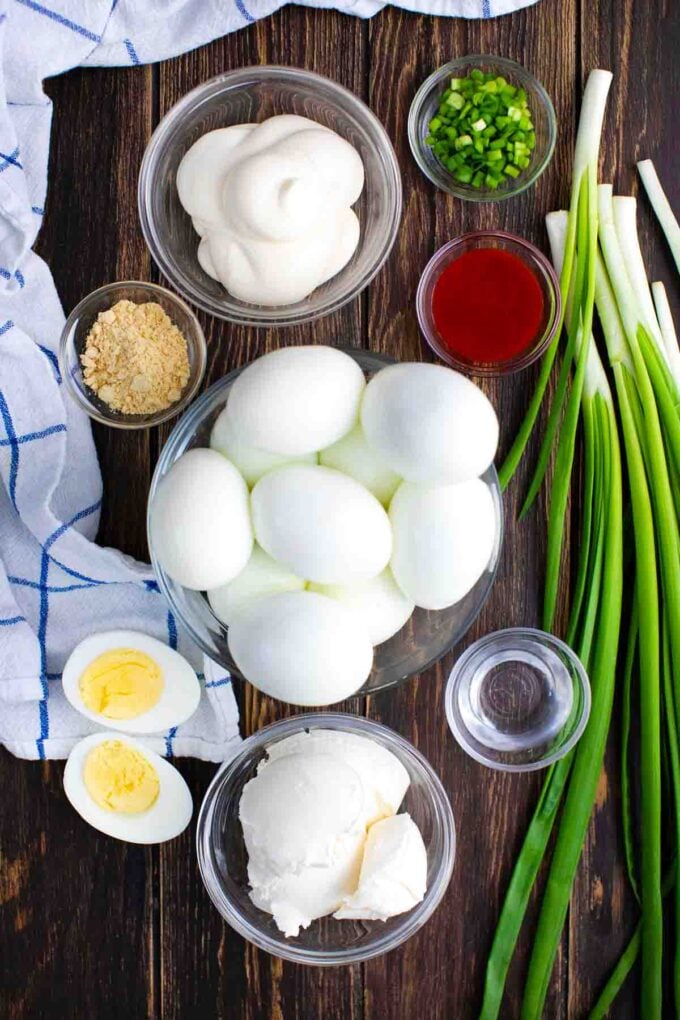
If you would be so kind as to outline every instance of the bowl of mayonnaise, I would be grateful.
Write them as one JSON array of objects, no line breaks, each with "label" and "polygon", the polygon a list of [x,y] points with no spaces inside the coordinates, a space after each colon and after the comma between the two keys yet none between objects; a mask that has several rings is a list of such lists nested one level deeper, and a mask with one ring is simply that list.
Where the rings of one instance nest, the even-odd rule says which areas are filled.
[{"label": "bowl of mayonnaise", "polygon": [[295,68],[264,66],[229,71],[197,87],[176,104],[160,122],[146,150],[140,172],[138,196],[141,226],[151,254],[166,278],[186,299],[218,318],[251,325],[291,325],[310,321],[333,312],[356,297],[370,282],[387,259],[395,239],[401,215],[402,191],[398,162],[386,131],[368,107],[350,91],[322,76]]}]

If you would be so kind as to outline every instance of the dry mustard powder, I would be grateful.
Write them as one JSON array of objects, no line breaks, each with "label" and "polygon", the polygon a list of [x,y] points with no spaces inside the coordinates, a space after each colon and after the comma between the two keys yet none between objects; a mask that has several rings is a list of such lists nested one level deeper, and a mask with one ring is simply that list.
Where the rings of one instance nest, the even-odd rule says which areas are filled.
[{"label": "dry mustard powder", "polygon": [[146,414],[164,410],[179,399],[189,377],[189,364],[186,339],[159,304],[152,302],[141,304],[122,299],[99,315],[88,335],[80,358],[85,383],[111,408],[127,414]]}]

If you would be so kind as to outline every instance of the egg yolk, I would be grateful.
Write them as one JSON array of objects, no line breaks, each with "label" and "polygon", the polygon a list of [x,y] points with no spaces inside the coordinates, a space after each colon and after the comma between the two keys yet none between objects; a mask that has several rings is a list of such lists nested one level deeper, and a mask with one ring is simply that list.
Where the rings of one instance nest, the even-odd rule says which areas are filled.
[{"label": "egg yolk", "polygon": [[148,810],[158,798],[160,786],[158,775],[154,767],[142,753],[119,740],[106,740],[91,750],[85,760],[83,774],[84,784],[89,794],[98,806],[108,811],[126,814],[137,814]]},{"label": "egg yolk", "polygon": [[79,680],[80,693],[85,705],[90,711],[108,718],[122,720],[135,718],[152,708],[159,701],[163,688],[163,674],[157,662],[145,653],[135,649],[117,648],[104,652],[88,665]]}]

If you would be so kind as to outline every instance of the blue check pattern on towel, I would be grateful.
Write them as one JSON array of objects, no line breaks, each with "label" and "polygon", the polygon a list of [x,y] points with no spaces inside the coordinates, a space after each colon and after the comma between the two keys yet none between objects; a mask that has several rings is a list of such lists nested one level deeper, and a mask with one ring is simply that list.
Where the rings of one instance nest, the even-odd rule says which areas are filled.
[{"label": "blue check pattern on towel", "polygon": [[[63,393],[56,352],[64,317],[49,269],[31,250],[43,218],[52,107],[42,88],[42,80],[78,65],[135,65],[170,57],[251,23],[282,6],[278,0],[49,0],[0,0],[0,437],[0,617],[0,742],[15,754],[29,758],[62,757],[93,727],[70,708],[61,691],[60,678],[65,659],[78,641],[95,631],[113,628],[141,629],[179,648],[201,672],[205,692],[197,715],[177,729],[149,740],[160,753],[195,756],[216,761],[230,757],[238,745],[238,714],[229,678],[214,663],[204,660],[178,628],[158,589],[149,566],[94,544],[101,503],[101,479],[88,420]],[[403,7],[429,14],[490,17],[525,6],[534,0],[400,0]],[[331,7],[366,18],[385,6],[376,0],[310,0],[310,6]]]}]

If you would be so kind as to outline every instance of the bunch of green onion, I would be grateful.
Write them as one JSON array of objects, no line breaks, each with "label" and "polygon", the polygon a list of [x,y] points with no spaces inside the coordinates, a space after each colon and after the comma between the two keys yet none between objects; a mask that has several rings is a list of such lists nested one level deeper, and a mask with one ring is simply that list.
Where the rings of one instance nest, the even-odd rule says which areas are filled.
[{"label": "bunch of green onion", "polygon": [[[587,80],[576,144],[570,210],[548,215],[547,226],[562,295],[564,328],[547,352],[529,408],[499,476],[504,488],[514,475],[536,422],[560,345],[562,358],[546,429],[522,514],[532,506],[554,453],[550,498],[543,626],[552,629],[561,591],[563,538],[580,424],[584,445],[577,567],[568,605],[567,641],[576,649],[590,674],[593,698],[590,720],[577,749],[550,768],[508,888],[488,962],[481,1020],[499,1016],[508,967],[552,830],[557,830],[524,991],[522,1020],[538,1020],[542,1012],[594,801],[609,729],[618,665],[622,667],[623,723],[623,826],[630,883],[640,902],[640,923],[590,1016],[603,1017],[639,954],[642,964],[641,1016],[649,1020],[671,1014],[662,997],[665,894],[673,888],[675,1009],[680,1010],[680,691],[674,679],[680,677],[680,353],[663,284],[649,286],[637,236],[635,199],[612,196],[611,185],[597,185],[597,166],[602,124],[612,74],[595,69]],[[652,169],[642,163],[641,174],[680,267],[680,231]],[[635,825],[628,747],[633,713],[640,719],[640,785],[639,826]],[[629,518],[634,556],[630,568],[631,605],[624,604],[624,520]],[[592,328],[596,308],[603,342],[597,347]],[[671,839],[662,839],[663,820],[673,818]],[[663,848],[668,841],[674,847],[664,867]],[[668,761],[668,782],[662,772],[661,760]]]}]

